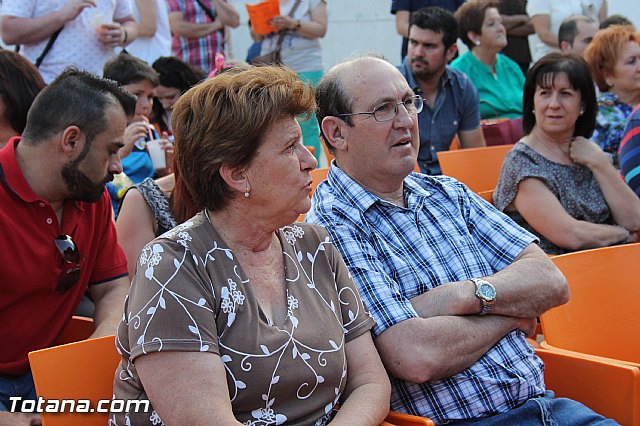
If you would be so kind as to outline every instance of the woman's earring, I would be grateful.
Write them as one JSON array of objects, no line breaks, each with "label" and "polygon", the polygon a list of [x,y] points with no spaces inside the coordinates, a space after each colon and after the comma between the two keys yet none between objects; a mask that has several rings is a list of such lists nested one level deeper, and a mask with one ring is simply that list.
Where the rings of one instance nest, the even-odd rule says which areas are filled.
[{"label": "woman's earring", "polygon": [[247,190],[245,193],[244,191],[244,196],[245,198],[249,198],[250,194],[249,190],[248,192]]},{"label": "woman's earring", "polygon": [[474,43],[476,46],[480,46],[481,43],[480,40],[476,39],[474,42]]},{"label": "woman's earring", "polygon": [[584,110],[582,108],[579,113],[580,117],[581,116],[584,114]]}]

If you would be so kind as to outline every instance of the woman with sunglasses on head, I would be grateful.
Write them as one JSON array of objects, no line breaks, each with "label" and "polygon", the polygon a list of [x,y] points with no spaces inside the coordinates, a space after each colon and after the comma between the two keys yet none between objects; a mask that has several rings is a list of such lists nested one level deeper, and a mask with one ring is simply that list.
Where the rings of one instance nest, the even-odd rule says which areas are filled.
[{"label": "woman with sunglasses on head", "polygon": [[176,145],[176,163],[190,194],[205,210],[143,247],[116,340],[123,359],[115,375],[114,394],[117,399],[149,399],[153,409],[146,413],[112,413],[111,422],[116,425],[247,424],[327,424],[331,421],[346,424],[379,425],[388,412],[391,387],[368,330],[374,325],[344,264],[323,228],[293,222],[310,208],[311,172],[317,161],[303,145],[297,115],[311,113],[316,105],[312,87],[300,81],[294,72],[283,67],[254,67],[245,71],[221,74],[187,91],[174,106],[172,120]]},{"label": "woman with sunglasses on head", "polygon": [[584,60],[576,56],[552,53],[539,60],[529,72],[524,90],[524,128],[526,136],[508,153],[504,161],[499,181],[493,196],[494,204],[498,210],[503,211],[526,229],[539,236],[541,248],[548,254],[560,254],[578,250],[621,244],[636,241],[636,233],[640,228],[640,200],[619,176],[607,156],[596,143],[589,140],[594,128],[597,107],[591,74]]}]

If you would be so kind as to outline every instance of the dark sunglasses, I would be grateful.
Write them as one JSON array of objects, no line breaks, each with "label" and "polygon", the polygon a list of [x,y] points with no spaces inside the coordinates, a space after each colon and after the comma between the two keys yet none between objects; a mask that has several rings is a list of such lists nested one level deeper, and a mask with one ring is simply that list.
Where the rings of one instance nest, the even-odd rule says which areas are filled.
[{"label": "dark sunglasses", "polygon": [[80,267],[80,253],[76,245],[70,236],[62,234],[54,239],[54,243],[61,255],[63,260],[63,272],[55,289],[56,293],[62,294],[66,292],[74,286],[79,279],[81,270]]}]

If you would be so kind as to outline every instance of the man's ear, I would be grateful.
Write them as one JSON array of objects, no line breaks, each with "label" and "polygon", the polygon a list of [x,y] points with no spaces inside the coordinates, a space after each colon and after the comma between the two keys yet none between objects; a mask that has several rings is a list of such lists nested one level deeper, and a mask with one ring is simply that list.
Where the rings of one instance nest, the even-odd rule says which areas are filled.
[{"label": "man's ear", "polygon": [[456,43],[454,43],[447,49],[446,54],[446,62],[449,63],[452,61],[456,54],[458,50],[458,47]]},{"label": "man's ear", "polygon": [[231,189],[242,193],[247,192],[251,190],[249,182],[246,176],[246,168],[233,167],[227,164],[223,164],[220,168],[219,172],[222,178],[225,182]]},{"label": "man's ear", "polygon": [[560,44],[560,50],[564,53],[569,53],[572,47],[571,44],[567,41],[561,41]]},{"label": "man's ear", "polygon": [[323,134],[324,134],[327,142],[337,150],[346,150],[346,141],[345,134],[348,130],[349,125],[339,118],[332,116],[328,116],[323,119],[321,125]]},{"label": "man's ear", "polygon": [[63,130],[59,141],[61,150],[71,159],[75,158],[81,152],[82,152],[86,143],[86,137],[85,133],[80,130],[78,126],[70,126]]}]

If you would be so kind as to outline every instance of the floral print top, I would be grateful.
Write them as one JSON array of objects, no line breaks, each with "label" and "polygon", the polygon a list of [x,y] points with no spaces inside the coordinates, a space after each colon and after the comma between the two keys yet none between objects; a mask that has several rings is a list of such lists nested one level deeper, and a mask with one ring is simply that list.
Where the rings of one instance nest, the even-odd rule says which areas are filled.
[{"label": "floral print top", "polygon": [[[166,351],[210,352],[219,355],[225,366],[228,388],[234,414],[237,420],[247,425],[325,425],[346,386],[347,374],[345,343],[370,330],[375,323],[366,310],[345,265],[324,229],[313,225],[296,223],[278,230],[277,235],[282,246],[288,311],[283,325],[273,324],[262,310],[252,291],[252,286],[232,251],[222,239],[202,212],[152,242],[143,249],[115,341],[123,358],[115,376],[114,399],[148,399],[135,367],[136,358],[151,352]],[[162,420],[152,406],[147,413],[112,413],[110,420],[111,425],[162,425]]]},{"label": "floral print top", "polygon": [[614,165],[618,168],[618,164],[617,155],[620,143],[622,139],[627,118],[631,114],[633,107],[620,101],[617,95],[610,92],[600,92],[597,98],[598,104],[598,111],[596,121],[596,127],[591,139],[595,142],[599,144],[602,149],[611,156]]}]

